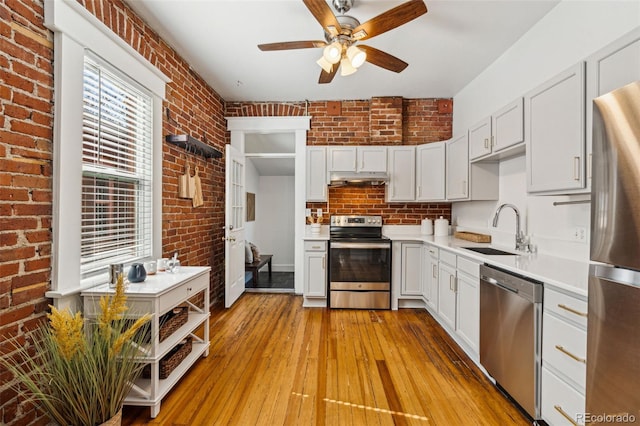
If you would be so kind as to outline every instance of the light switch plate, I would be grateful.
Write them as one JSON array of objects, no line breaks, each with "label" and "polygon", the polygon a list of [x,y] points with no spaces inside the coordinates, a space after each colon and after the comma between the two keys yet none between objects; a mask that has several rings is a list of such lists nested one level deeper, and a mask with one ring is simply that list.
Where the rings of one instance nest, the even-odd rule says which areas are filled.
[{"label": "light switch plate", "polygon": [[322,217],[323,213],[322,209],[320,208],[318,208],[317,211],[317,215],[318,217]]}]

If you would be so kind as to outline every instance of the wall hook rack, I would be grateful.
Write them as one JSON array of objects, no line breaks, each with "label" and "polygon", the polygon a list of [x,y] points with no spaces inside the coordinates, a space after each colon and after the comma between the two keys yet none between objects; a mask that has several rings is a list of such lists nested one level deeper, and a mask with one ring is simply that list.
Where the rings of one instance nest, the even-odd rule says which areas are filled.
[{"label": "wall hook rack", "polygon": [[206,158],[222,158],[222,153],[218,150],[188,135],[167,135],[165,139],[169,143],[176,145],[188,151],[202,156]]}]

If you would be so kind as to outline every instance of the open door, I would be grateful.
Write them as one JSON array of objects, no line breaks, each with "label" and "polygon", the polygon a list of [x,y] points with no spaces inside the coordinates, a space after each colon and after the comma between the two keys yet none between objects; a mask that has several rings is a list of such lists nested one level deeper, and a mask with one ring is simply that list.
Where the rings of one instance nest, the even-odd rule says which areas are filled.
[{"label": "open door", "polygon": [[226,147],[225,198],[225,307],[229,307],[241,296],[245,289],[244,275],[245,245],[244,229],[245,209],[245,163],[244,156],[235,148],[228,143]]}]

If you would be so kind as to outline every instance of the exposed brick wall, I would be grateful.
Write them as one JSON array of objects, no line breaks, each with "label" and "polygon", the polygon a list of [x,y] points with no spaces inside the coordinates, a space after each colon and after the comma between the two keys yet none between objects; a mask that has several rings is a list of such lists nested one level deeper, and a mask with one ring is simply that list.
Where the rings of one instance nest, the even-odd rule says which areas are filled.
[{"label": "exposed brick wall", "polygon": [[[308,114],[311,118],[311,128],[307,135],[307,145],[414,145],[450,139],[452,131],[452,113],[438,113],[437,99],[403,99],[399,97],[381,97],[368,100],[346,100],[340,102],[340,114],[332,115],[326,101],[313,101],[308,104]],[[321,208],[331,214],[381,214],[386,224],[419,224],[421,219],[425,217],[435,218],[441,215],[450,219],[451,213],[451,203],[397,203],[389,204],[384,202],[384,188],[330,188],[328,203],[307,203],[307,208]],[[278,115],[289,104],[267,103],[236,102],[227,104],[226,116],[261,116]],[[345,202],[343,192],[349,195],[349,202]],[[301,103],[297,112],[301,111],[306,104]]]},{"label": "exposed brick wall", "polygon": [[[7,0],[0,3],[0,343],[0,356],[8,352],[6,336],[18,336],[20,345],[25,341],[25,333],[44,317],[49,301],[43,295],[50,286],[51,253],[52,175],[53,64],[52,35],[43,25],[43,0]],[[181,149],[163,142],[163,253],[168,256],[178,249],[184,265],[211,265],[211,293],[215,303],[220,301],[224,291],[224,249],[222,241],[224,218],[224,162],[187,154]],[[224,152],[226,125],[223,114],[225,101],[197,75],[193,73],[187,63],[120,0],[77,0],[172,80],[168,85],[164,107],[163,134],[178,133],[190,134]],[[16,394],[7,387],[12,375],[0,369],[0,424],[13,425],[47,424],[46,420],[28,404],[18,405]],[[177,181],[187,158],[193,167],[198,166],[203,186],[204,206],[193,209],[191,201],[177,198]]]}]

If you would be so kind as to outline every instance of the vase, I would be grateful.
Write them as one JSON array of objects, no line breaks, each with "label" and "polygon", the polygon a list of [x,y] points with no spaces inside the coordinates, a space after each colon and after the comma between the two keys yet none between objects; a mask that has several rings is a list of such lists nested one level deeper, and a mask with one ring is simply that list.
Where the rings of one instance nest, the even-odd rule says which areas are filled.
[{"label": "vase", "polygon": [[106,421],[100,424],[99,426],[120,426],[122,422],[122,407],[115,415]]},{"label": "vase", "polygon": [[311,226],[311,233],[314,234],[319,234],[321,229],[321,224],[319,223],[312,223]]}]

